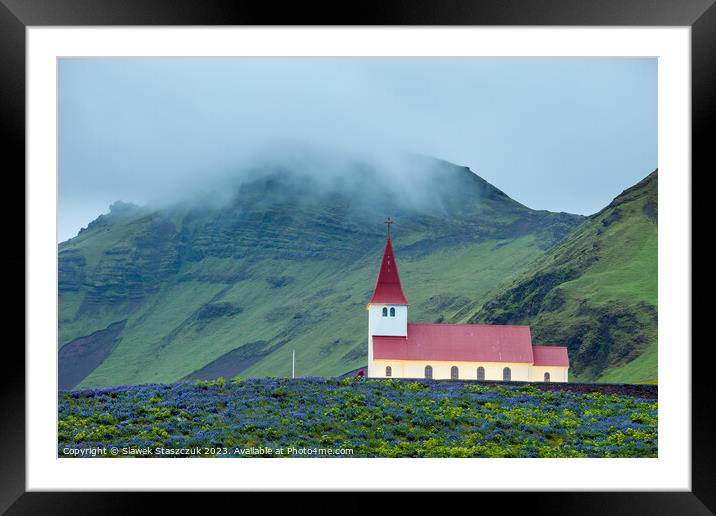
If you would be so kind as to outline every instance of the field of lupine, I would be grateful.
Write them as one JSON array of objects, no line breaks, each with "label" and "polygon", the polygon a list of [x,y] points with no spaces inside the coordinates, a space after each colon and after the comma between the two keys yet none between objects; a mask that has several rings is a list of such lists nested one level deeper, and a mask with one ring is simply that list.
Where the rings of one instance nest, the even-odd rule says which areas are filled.
[{"label": "field of lupine", "polygon": [[[144,385],[59,393],[58,456],[136,456],[303,457],[312,456],[373,457],[657,457],[657,401],[626,396],[541,390],[529,385],[487,385],[463,383],[387,380],[304,378],[294,380],[281,378],[220,380],[207,382]],[[81,450],[106,450],[91,454]]]}]

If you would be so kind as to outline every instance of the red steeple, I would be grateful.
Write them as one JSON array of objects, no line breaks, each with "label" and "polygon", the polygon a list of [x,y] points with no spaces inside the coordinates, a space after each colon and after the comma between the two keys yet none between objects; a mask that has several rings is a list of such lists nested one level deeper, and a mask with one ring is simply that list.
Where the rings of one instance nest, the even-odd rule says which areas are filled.
[{"label": "red steeple", "polygon": [[388,230],[388,234],[380,270],[374,292],[368,304],[385,304],[408,305],[407,300],[404,295],[402,289],[390,237],[390,233]]}]

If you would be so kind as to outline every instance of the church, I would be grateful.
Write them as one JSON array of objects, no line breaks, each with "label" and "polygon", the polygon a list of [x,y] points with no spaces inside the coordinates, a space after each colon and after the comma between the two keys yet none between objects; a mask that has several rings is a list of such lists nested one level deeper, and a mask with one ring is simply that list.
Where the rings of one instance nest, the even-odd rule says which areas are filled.
[{"label": "church", "polygon": [[411,378],[551,382],[567,382],[569,365],[567,348],[555,346],[536,346],[532,344],[530,327],[525,325],[492,325],[408,323],[408,302],[403,292],[391,242],[389,218],[387,239],[375,289],[367,307],[369,323],[368,354],[368,378]]}]

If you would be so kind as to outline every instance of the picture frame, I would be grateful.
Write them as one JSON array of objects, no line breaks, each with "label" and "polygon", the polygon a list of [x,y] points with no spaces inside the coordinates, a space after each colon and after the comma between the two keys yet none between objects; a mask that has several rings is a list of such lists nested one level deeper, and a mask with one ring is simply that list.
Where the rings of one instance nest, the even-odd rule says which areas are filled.
[{"label": "picture frame", "polygon": [[[395,1],[360,5],[360,12],[334,11],[315,5],[290,4],[280,11],[269,5],[249,2],[242,3],[156,0],[139,4],[102,0],[56,0],[50,3],[39,0],[0,0],[0,52],[3,64],[0,73],[0,110],[6,151],[7,175],[15,183],[5,191],[24,192],[24,181],[19,171],[25,169],[25,147],[22,139],[25,132],[25,29],[32,26],[201,25],[375,25],[466,26],[470,25],[587,26],[687,26],[691,28],[692,48],[692,170],[706,169],[713,160],[707,130],[714,111],[716,84],[716,9],[712,0],[680,2],[638,0],[597,2],[582,0],[499,1],[495,0],[480,2],[464,0],[447,4],[424,0],[411,2],[410,7]],[[654,514],[707,514],[716,512],[716,447],[713,443],[713,402],[708,369],[713,352],[707,341],[692,348],[692,488],[690,492],[512,493],[480,493],[493,498],[510,496],[517,506],[543,507],[545,512],[592,514],[619,512]],[[0,510],[13,514],[61,512],[67,510],[75,514],[122,513],[134,510],[149,493],[141,497],[119,493],[49,493],[25,492],[25,356],[16,339],[7,339],[5,360],[13,366],[5,370],[0,404],[2,415]],[[14,223],[10,229],[9,241],[25,242],[24,226]],[[15,251],[7,267],[16,270],[31,257]],[[165,509],[183,502],[183,496],[163,494],[161,499]],[[12,282],[20,282],[20,274],[10,274]],[[21,206],[13,206],[7,214],[19,212]],[[14,303],[14,309],[18,311],[25,303]],[[17,201],[25,196],[12,195]]]}]

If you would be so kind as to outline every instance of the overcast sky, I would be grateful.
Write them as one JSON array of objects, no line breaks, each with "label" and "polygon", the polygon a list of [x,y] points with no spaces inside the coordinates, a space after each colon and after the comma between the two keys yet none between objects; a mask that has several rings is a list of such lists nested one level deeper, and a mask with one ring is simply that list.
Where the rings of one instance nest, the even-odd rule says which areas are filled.
[{"label": "overcast sky", "polygon": [[532,208],[591,215],[657,167],[657,59],[489,58],[227,58],[169,59],[141,58],[72,58],[59,61],[59,240],[66,241],[117,200],[139,203],[183,198],[211,181],[230,173],[259,146],[284,139],[369,153],[374,149],[419,152],[466,166],[516,200]]}]

